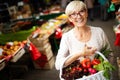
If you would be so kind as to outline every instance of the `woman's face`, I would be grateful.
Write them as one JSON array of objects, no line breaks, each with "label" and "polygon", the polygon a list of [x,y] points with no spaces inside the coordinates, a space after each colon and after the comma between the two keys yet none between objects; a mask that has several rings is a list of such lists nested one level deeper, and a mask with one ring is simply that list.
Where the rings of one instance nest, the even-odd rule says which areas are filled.
[{"label": "woman's face", "polygon": [[87,10],[83,10],[85,9],[78,11],[76,11],[70,15],[69,16],[69,20],[77,27],[84,27],[86,24],[88,15]]}]

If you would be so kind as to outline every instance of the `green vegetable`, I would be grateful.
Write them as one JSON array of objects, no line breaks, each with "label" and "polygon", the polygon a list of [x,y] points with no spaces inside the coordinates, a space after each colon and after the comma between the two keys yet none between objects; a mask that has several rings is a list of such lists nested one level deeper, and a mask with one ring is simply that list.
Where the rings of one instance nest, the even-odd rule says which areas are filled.
[{"label": "green vegetable", "polygon": [[115,67],[112,65],[107,61],[102,61],[104,62],[99,63],[101,64],[95,65],[92,67],[99,71],[103,70],[104,71],[103,74],[106,78],[106,79],[110,80],[110,71],[111,73],[114,69],[115,71]]},{"label": "green vegetable", "polygon": [[106,78],[107,79],[109,80],[111,75],[110,76],[110,71],[111,73],[114,69],[115,71],[115,67],[111,65],[108,61],[104,61],[103,64],[104,62],[104,74],[103,74]]},{"label": "green vegetable", "polygon": [[101,64],[95,65],[92,67],[99,71],[104,70],[103,62],[99,63]]},{"label": "green vegetable", "polygon": [[103,53],[106,58],[111,52],[114,52],[111,50],[106,48],[108,48],[108,45],[104,45],[106,46],[102,49],[101,50],[100,52]]},{"label": "green vegetable", "polygon": [[[111,80],[110,79],[111,74],[110,76],[111,73],[109,73],[115,70],[115,66],[114,66],[109,62],[104,60],[100,55],[96,55],[95,57],[101,60],[101,63],[97,65],[92,66],[97,70],[99,71],[103,70],[104,71],[103,74],[107,80]],[[112,52],[109,48],[108,50],[108,45],[104,45],[106,46],[102,48],[100,52],[107,58],[110,53],[113,52],[113,50]]]},{"label": "green vegetable", "polygon": [[32,28],[28,30],[24,30],[13,33],[5,34],[0,34],[0,44],[3,45],[7,43],[7,42],[20,41],[26,40],[29,35],[36,29]]}]

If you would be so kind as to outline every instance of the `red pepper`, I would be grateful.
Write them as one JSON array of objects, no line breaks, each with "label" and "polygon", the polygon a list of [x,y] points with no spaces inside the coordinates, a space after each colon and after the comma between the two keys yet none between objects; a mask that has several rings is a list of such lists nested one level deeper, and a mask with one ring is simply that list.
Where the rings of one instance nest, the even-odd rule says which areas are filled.
[{"label": "red pepper", "polygon": [[61,28],[57,28],[55,32],[55,38],[58,39],[62,37],[62,32]]},{"label": "red pepper", "polygon": [[92,65],[96,65],[100,63],[100,60],[98,59],[93,59],[92,61]]},{"label": "red pepper", "polygon": [[89,58],[85,58],[81,63],[84,69],[85,68],[90,68],[91,66],[91,62]]}]

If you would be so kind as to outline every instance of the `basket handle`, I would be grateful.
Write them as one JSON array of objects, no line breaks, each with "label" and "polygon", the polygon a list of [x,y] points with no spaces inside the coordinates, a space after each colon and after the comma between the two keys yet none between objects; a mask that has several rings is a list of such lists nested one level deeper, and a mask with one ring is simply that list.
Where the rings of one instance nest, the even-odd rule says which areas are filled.
[{"label": "basket handle", "polygon": [[101,52],[97,51],[95,53],[99,55],[106,61],[108,61],[108,60]]}]

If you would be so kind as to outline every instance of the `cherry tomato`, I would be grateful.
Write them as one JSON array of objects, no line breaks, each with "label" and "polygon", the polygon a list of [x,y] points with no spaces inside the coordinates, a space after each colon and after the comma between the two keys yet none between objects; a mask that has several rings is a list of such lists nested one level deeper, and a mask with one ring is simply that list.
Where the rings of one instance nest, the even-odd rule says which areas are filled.
[{"label": "cherry tomato", "polygon": [[87,69],[83,69],[83,72],[86,73],[89,71]]},{"label": "cherry tomato", "polygon": [[82,70],[82,68],[80,67],[75,68],[77,69],[77,71],[81,72]]}]

